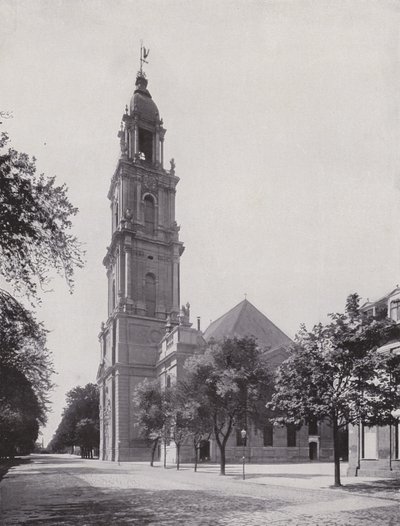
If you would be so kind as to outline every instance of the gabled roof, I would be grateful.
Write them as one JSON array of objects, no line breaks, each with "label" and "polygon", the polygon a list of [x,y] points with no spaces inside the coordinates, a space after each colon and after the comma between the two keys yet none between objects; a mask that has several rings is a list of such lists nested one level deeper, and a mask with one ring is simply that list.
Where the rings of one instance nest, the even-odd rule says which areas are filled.
[{"label": "gabled roof", "polygon": [[360,310],[365,310],[381,303],[386,303],[390,297],[400,292],[400,287],[396,285],[396,288],[395,288],[388,293],[381,297],[377,300],[372,302],[368,300],[362,305],[361,304]]},{"label": "gabled roof", "polygon": [[262,313],[246,299],[245,299],[225,314],[210,324],[204,333],[204,337],[207,342],[212,339],[219,340],[226,338],[233,338],[254,337],[260,347],[272,350],[289,346],[294,342],[285,334]]}]

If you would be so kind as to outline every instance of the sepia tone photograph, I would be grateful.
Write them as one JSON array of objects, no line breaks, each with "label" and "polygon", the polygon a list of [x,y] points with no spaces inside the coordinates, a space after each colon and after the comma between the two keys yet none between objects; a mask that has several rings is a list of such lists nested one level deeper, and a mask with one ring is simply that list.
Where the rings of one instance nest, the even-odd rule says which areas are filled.
[{"label": "sepia tone photograph", "polygon": [[400,3],[395,0],[0,0],[0,524],[220,526],[307,525],[397,525],[400,485]]}]

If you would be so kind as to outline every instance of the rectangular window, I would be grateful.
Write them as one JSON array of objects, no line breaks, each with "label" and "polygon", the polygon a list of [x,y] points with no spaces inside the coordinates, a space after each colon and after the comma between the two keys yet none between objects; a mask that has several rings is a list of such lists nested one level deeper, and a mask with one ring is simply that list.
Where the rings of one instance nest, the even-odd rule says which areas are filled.
[{"label": "rectangular window", "polygon": [[309,429],[308,431],[309,435],[314,436],[319,434],[318,431],[318,422],[315,420],[309,422]]},{"label": "rectangular window", "polygon": [[237,428],[236,431],[236,446],[241,446],[246,445],[247,438],[244,439],[242,438],[241,429]]},{"label": "rectangular window", "polygon": [[386,318],[388,315],[388,309],[387,305],[378,305],[376,308],[376,318],[380,320]]},{"label": "rectangular window", "polygon": [[390,303],[390,318],[394,321],[400,321],[400,300],[395,300]]},{"label": "rectangular window", "polygon": [[362,438],[361,451],[363,459],[377,459],[377,430],[376,426],[370,426],[362,425]]},{"label": "rectangular window", "polygon": [[290,425],[287,425],[287,447],[296,447],[296,429],[295,425],[291,424],[288,424]]},{"label": "rectangular window", "polygon": [[264,427],[263,433],[264,447],[272,447],[273,445],[273,425],[271,424],[266,424]]}]

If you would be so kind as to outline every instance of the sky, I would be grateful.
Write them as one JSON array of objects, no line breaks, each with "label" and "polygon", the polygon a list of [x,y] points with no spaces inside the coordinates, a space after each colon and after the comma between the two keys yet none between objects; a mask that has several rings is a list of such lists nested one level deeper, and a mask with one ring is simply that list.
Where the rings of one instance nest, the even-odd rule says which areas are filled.
[{"label": "sky", "polygon": [[393,0],[291,0],[130,0],[0,0],[0,109],[11,111],[14,118],[5,120],[0,128],[8,132],[14,147],[37,157],[38,170],[68,185],[71,202],[81,210],[74,221],[74,231],[86,248],[86,268],[76,274],[74,295],[70,295],[63,279],[55,278],[36,313],[50,332],[48,342],[58,374],[54,377],[53,406],[43,437],[47,443],[58,425],[68,389],[95,381],[99,358],[98,332],[106,316],[106,278],[102,260],[110,240],[110,213],[107,193],[119,154],[118,131],[125,105],[132,95],[139,62],[140,40],[150,51],[146,72],[150,90],[166,126],[165,159],[174,158],[179,178],[176,214],[186,248],[181,261],[181,303],[191,303],[192,320],[201,315],[202,329],[246,297],[292,338],[303,322],[310,328],[331,312],[342,311],[348,293],[357,292],[365,299],[377,299],[400,283],[400,201],[400,69],[399,50],[400,4]]}]

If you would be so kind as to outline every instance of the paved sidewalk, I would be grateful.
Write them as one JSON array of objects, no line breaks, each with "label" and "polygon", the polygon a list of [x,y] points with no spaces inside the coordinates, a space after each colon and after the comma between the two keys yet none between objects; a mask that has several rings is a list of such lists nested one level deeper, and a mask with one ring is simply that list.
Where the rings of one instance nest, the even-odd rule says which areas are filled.
[{"label": "paved sidewalk", "polygon": [[227,465],[227,477],[218,476],[219,467],[215,465],[200,465],[198,473],[194,473],[192,467],[185,465],[179,472],[172,468],[166,470],[159,466],[152,468],[143,463],[118,463],[83,460],[70,456],[44,455],[30,457],[26,463],[13,467],[0,484],[1,512],[0,524],[7,526],[16,524],[39,525],[94,525],[127,524],[177,526],[216,526],[313,525],[318,526],[333,525],[350,526],[364,524],[373,526],[399,524],[399,481],[381,481],[374,479],[350,479],[343,477],[344,488],[334,489],[329,487],[333,481],[332,466],[328,464],[246,465],[246,481],[242,480],[241,465]]}]

